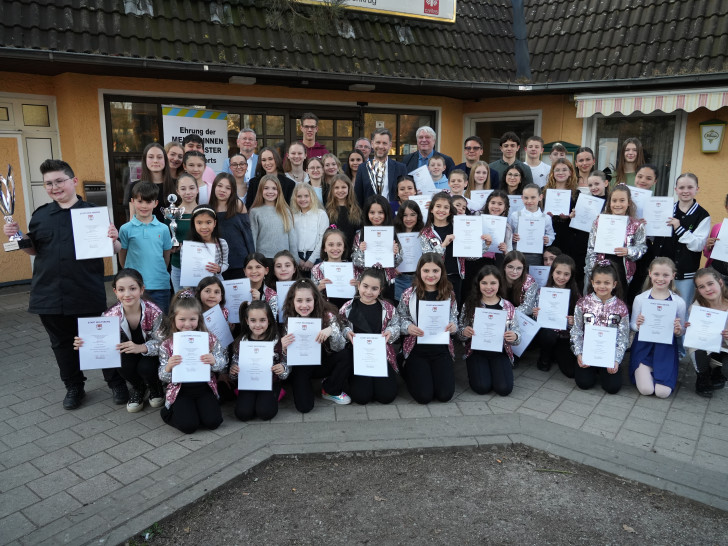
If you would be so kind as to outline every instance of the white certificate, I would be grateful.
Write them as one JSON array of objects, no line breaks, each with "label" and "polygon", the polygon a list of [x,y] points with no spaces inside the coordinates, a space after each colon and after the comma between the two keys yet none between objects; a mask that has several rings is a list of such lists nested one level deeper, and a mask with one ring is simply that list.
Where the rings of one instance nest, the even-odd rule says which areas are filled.
[{"label": "white certificate", "polygon": [[585,327],[583,344],[582,361],[586,366],[609,368],[614,367],[616,358],[617,328],[606,327],[587,324]]},{"label": "white certificate", "polygon": [[529,266],[529,273],[535,280],[539,287],[543,287],[546,286],[548,279],[550,270],[550,266]]},{"label": "white certificate", "polygon": [[355,296],[355,287],[349,284],[354,277],[353,266],[352,262],[324,262],[322,266],[324,277],[332,282],[326,285],[326,294],[328,298],[343,298],[350,299]]},{"label": "white certificate", "polygon": [[224,316],[222,310],[218,304],[203,313],[204,322],[208,332],[212,332],[217,338],[221,346],[225,348],[229,346],[233,342],[233,338],[230,329],[229,325]]},{"label": "white certificate", "polygon": [[201,279],[214,274],[206,270],[208,263],[215,261],[215,244],[206,245],[205,243],[192,241],[183,241],[181,251],[181,269],[180,286],[186,287],[193,286],[197,286]]},{"label": "white certificate", "polygon": [[394,267],[394,252],[393,248],[394,242],[394,230],[393,226],[381,226],[377,227],[371,226],[365,226],[363,234],[367,246],[364,252],[365,267],[371,267],[378,263],[382,268]]},{"label": "white certificate", "polygon": [[568,326],[568,317],[570,293],[570,289],[564,289],[543,287],[540,291],[538,304],[539,310],[537,320],[538,325],[542,328],[548,328],[560,330],[565,330]]},{"label": "white certificate", "polygon": [[190,331],[183,332],[175,332],[173,335],[173,356],[178,355],[182,357],[182,362],[172,369],[172,380],[174,383],[197,382],[206,382],[210,381],[211,375],[211,366],[201,361],[202,356],[211,352],[209,346],[210,340],[208,332]]},{"label": "white certificate", "polygon": [[473,211],[481,211],[486,203],[488,197],[494,190],[471,190],[469,202],[468,207]]},{"label": "white certificate", "polygon": [[101,207],[70,209],[76,260],[109,257],[114,256],[113,241],[107,236],[110,224],[108,209]]},{"label": "white certificate", "polygon": [[287,333],[295,335],[295,339],[287,349],[287,363],[289,366],[304,365],[321,365],[321,345],[316,341],[316,337],[322,328],[322,323],[321,319],[313,318],[299,318],[289,317]]},{"label": "white certificate", "polygon": [[450,301],[426,301],[420,300],[418,303],[418,319],[417,323],[418,327],[424,331],[424,336],[417,338],[417,344],[448,344],[450,339],[450,334],[446,329],[449,323]]},{"label": "white certificate", "polygon": [[677,315],[677,302],[668,300],[659,300],[647,299],[642,302],[641,314],[644,316],[644,322],[639,328],[639,341],[667,344],[672,344],[673,340],[674,325],[674,321]]},{"label": "white certificate", "polygon": [[508,195],[509,203],[509,214],[515,212],[519,210],[524,209],[524,205],[523,203],[522,196],[518,195]]},{"label": "white certificate", "polygon": [[571,211],[571,198],[572,192],[568,189],[547,189],[544,210],[545,213],[551,212],[555,216],[562,214],[569,215]]},{"label": "white certificate", "polygon": [[355,334],[353,341],[354,375],[372,377],[387,377],[388,373],[387,367],[388,365],[386,355],[386,338],[380,334]]},{"label": "white certificate", "polygon": [[635,205],[635,217],[639,219],[644,218],[644,208],[649,198],[652,197],[652,191],[650,190],[634,187],[629,188],[632,201]]},{"label": "white certificate", "polygon": [[545,225],[545,220],[544,216],[531,218],[522,216],[518,220],[518,224],[517,228],[519,237],[517,244],[517,250],[523,253],[531,253],[542,254],[544,247]]},{"label": "white certificate", "polygon": [[423,194],[428,193],[434,193],[438,191],[428,169],[427,164],[409,173],[414,178],[416,190]]},{"label": "white certificate", "polygon": [[116,347],[120,342],[120,320],[117,316],[102,317],[78,318],[78,337],[83,340],[83,344],[79,349],[80,369],[85,370],[121,367],[121,356]]},{"label": "white certificate", "polygon": [[419,206],[421,213],[423,217],[423,222],[426,223],[427,221],[429,212],[428,211],[432,197],[432,193],[424,193],[421,195],[417,195],[408,197],[408,200],[415,202]]},{"label": "white certificate", "polygon": [[575,215],[570,222],[570,227],[582,231],[589,233],[591,231],[594,222],[601,212],[604,204],[604,199],[590,195],[584,194],[580,194],[575,205]]},{"label": "white certificate", "polygon": [[626,233],[629,217],[625,215],[614,215],[600,214],[598,218],[598,225],[595,242],[594,251],[597,253],[610,254],[614,254],[616,248],[625,247]]},{"label": "white certificate", "polygon": [[482,228],[482,221],[480,217],[474,216],[458,215],[453,217],[453,233],[454,237],[453,244],[453,257],[459,257],[481,258],[483,253]]},{"label": "white certificate", "polygon": [[684,346],[703,350],[708,352],[719,353],[721,348],[722,340],[721,330],[726,329],[726,321],[728,318],[728,312],[702,307],[697,305],[693,305],[690,312],[689,321],[690,325],[686,330],[684,338]]},{"label": "white certificate", "polygon": [[673,216],[673,206],[674,202],[672,197],[649,197],[646,201],[644,205],[642,218],[646,221],[645,230],[647,236],[671,237],[673,229],[671,225],[667,223],[669,218]]},{"label": "white certificate", "polygon": [[236,324],[240,322],[239,315],[239,309],[242,302],[252,302],[250,280],[246,278],[241,279],[222,280],[225,291],[226,306],[229,311],[228,321],[232,324]]},{"label": "white certificate", "polygon": [[473,326],[474,334],[471,343],[471,349],[478,350],[496,352],[502,352],[504,344],[504,335],[506,327],[507,313],[505,310],[496,310],[481,308],[476,308],[474,314],[474,319]]},{"label": "white certificate", "polygon": [[498,247],[501,243],[505,242],[505,238],[507,222],[507,218],[504,216],[495,216],[485,214],[480,216],[482,223],[482,230],[484,235],[488,235],[492,237],[491,245],[485,250],[488,252],[501,253]]},{"label": "white certificate", "polygon": [[535,320],[528,316],[523,314],[519,311],[515,311],[515,319],[518,323],[520,334],[520,343],[511,347],[515,356],[522,356],[537,333],[540,328]]},{"label": "white certificate", "polygon": [[284,323],[284,312],[285,302],[289,289],[293,285],[295,281],[276,281],[276,291],[278,299],[278,316],[277,318],[279,323]]},{"label": "white certificate", "polygon": [[419,240],[419,233],[415,232],[413,233],[399,233],[398,238],[400,245],[402,248],[403,259],[402,263],[398,266],[398,270],[402,273],[411,273],[416,271],[417,264],[422,254],[422,251]]},{"label": "white certificate", "polygon": [[717,240],[711,252],[711,258],[715,260],[728,262],[728,218],[723,220],[717,236]]},{"label": "white certificate", "polygon": [[273,374],[271,369],[274,362],[274,342],[250,341],[241,341],[239,349],[238,366],[239,366],[238,385],[238,390],[259,391],[272,391],[272,378]]}]

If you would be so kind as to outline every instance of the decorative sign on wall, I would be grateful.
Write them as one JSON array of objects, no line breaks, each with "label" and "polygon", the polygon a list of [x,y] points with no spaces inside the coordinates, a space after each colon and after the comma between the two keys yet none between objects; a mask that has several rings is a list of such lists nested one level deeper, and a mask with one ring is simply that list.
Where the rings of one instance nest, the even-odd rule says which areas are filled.
[{"label": "decorative sign on wall", "polygon": [[[435,20],[443,22],[454,22],[456,13],[456,0],[408,0],[404,2],[400,0],[347,0],[344,6],[348,9],[366,11],[384,15],[390,15]],[[299,0],[303,3],[314,4],[325,4],[326,0]]]}]

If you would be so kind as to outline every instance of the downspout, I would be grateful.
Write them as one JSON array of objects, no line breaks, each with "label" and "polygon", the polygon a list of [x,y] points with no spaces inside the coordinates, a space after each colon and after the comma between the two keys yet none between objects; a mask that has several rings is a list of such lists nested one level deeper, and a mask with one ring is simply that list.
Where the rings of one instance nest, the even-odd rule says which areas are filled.
[{"label": "downspout", "polygon": [[528,47],[528,35],[524,10],[523,0],[511,0],[513,16],[513,29],[515,41],[515,52],[514,52],[516,67],[516,82],[530,83],[531,79],[530,62],[530,57]]}]

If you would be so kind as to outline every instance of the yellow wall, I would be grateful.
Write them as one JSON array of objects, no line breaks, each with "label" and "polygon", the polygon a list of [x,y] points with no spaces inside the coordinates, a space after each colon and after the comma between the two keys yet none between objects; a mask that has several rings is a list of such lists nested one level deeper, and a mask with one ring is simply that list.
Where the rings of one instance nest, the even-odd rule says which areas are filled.
[{"label": "yellow wall", "polygon": [[[18,145],[18,139],[14,137],[0,137],[0,157],[2,161],[0,165],[0,174],[7,176],[6,168],[8,163],[14,166],[13,176],[16,186],[16,203],[13,218],[21,227],[21,231],[25,231],[27,224],[25,212],[25,197],[22,189],[23,180],[21,175]],[[0,260],[0,283],[23,279],[29,279],[31,276],[30,257],[21,250],[6,252],[0,250],[3,254]],[[3,233],[2,238],[3,243],[8,242]]]}]

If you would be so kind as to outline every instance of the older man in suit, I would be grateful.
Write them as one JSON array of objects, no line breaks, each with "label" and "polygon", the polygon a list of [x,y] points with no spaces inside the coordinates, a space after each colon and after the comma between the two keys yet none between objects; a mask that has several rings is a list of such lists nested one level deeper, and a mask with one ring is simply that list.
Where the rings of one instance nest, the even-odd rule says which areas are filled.
[{"label": "older man in suit", "polygon": [[[430,126],[422,126],[416,130],[417,147],[417,151],[404,156],[403,161],[407,168],[407,172],[410,173],[418,168],[428,164],[429,160],[435,152],[436,133]],[[453,159],[447,155],[439,152],[445,159],[445,169],[444,174],[449,177],[450,172],[455,169],[455,164]]]},{"label": "older man in suit", "polygon": [[372,135],[372,146],[375,156],[359,167],[354,186],[357,199],[362,209],[367,198],[372,195],[377,194],[384,196],[389,201],[396,199],[397,193],[397,180],[408,172],[404,164],[393,160],[388,157],[392,142],[392,136],[390,130],[383,128],[378,128]]}]

